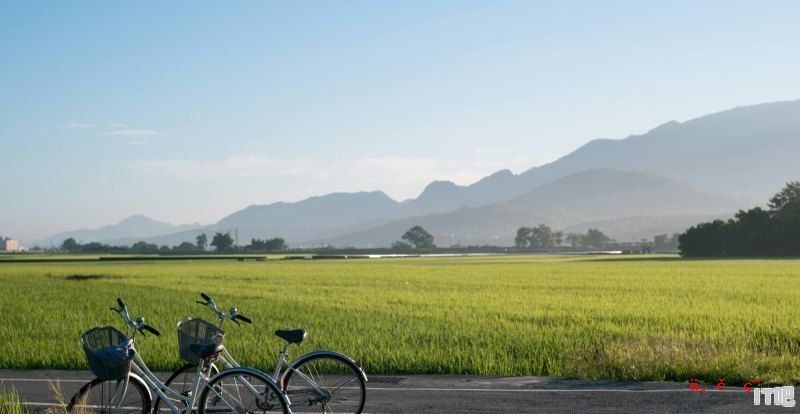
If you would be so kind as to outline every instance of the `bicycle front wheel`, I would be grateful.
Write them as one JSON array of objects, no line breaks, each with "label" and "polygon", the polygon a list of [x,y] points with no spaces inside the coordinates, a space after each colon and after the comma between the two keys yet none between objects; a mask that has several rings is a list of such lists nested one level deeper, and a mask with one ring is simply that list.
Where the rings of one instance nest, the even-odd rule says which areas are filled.
[{"label": "bicycle front wheel", "polygon": [[294,406],[304,406],[309,407],[305,411],[310,410],[323,413],[347,413],[360,414],[364,408],[366,396],[366,388],[364,376],[356,364],[348,358],[340,354],[328,351],[319,353],[313,353],[300,358],[287,372],[282,385],[290,402]]},{"label": "bicycle front wheel", "polygon": [[82,387],[71,399],[67,407],[67,412],[72,413],[117,414],[149,414],[151,410],[151,398],[146,386],[140,378],[129,375],[127,380],[104,380],[96,378]]},{"label": "bicycle front wheel", "polygon": [[204,386],[199,398],[199,414],[277,413],[290,414],[289,404],[280,388],[265,374],[253,369],[245,368],[235,368],[226,370],[215,376]]}]

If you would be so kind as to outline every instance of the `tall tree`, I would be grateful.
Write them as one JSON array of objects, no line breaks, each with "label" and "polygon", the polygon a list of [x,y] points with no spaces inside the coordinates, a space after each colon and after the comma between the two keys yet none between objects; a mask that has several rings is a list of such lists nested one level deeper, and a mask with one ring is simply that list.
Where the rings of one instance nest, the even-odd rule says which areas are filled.
[{"label": "tall tree", "polygon": [[585,237],[585,247],[595,248],[600,249],[604,248],[610,240],[608,236],[601,231],[597,229],[589,229]]},{"label": "tall tree", "polygon": [[532,229],[530,237],[530,246],[538,248],[542,248],[550,251],[554,249],[556,244],[556,234],[550,227],[543,223]]},{"label": "tall tree", "polygon": [[420,226],[417,225],[408,230],[402,237],[402,239],[413,245],[416,249],[427,248],[435,248],[434,240],[433,236]]},{"label": "tall tree", "polygon": [[208,238],[206,234],[202,233],[196,237],[196,240],[197,250],[201,251],[205,251],[208,244]]},{"label": "tall tree", "polygon": [[210,245],[215,247],[216,251],[221,252],[229,252],[233,250],[233,246],[234,242],[231,236],[230,232],[223,233],[217,232],[214,236]]},{"label": "tall tree", "polygon": [[80,250],[81,246],[76,242],[74,238],[67,238],[62,244],[62,249],[67,251],[70,252],[76,252]]},{"label": "tall tree", "polygon": [[800,208],[800,181],[794,181],[790,182],[774,196],[769,201],[768,206],[772,212],[780,212],[789,209],[796,209]]},{"label": "tall tree", "polygon": [[533,230],[532,228],[524,227],[520,227],[517,231],[515,238],[515,245],[518,247],[525,247],[529,246],[531,234]]}]

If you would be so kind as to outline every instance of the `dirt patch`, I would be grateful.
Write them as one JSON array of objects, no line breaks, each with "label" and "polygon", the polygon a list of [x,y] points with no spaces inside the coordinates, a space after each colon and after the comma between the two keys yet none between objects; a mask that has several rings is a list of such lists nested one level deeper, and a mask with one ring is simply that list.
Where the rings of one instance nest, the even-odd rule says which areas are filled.
[{"label": "dirt patch", "polygon": [[97,274],[74,274],[66,277],[67,280],[77,281],[81,281],[94,280],[106,278],[112,278],[113,276]]}]

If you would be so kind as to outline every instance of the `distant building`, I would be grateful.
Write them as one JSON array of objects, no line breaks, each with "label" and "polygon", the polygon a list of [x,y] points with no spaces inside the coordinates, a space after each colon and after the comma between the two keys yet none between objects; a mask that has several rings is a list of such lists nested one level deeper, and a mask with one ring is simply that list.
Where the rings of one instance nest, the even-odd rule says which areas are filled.
[{"label": "distant building", "polygon": [[9,252],[16,252],[20,251],[20,244],[19,240],[15,240],[7,238],[0,238],[0,251]]}]

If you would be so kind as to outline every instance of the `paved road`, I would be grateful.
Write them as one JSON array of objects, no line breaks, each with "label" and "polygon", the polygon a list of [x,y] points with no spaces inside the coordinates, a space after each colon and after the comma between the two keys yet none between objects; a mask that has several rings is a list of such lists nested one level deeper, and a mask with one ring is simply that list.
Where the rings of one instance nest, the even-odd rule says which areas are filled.
[{"label": "paved road", "polygon": [[[557,413],[571,412],[592,413],[677,413],[716,412],[720,413],[789,412],[800,410],[800,404],[794,408],[754,406],[751,393],[746,393],[739,387],[731,387],[719,392],[710,384],[703,394],[689,390],[687,383],[589,381],[538,377],[431,376],[417,376],[371,376],[368,388],[366,412],[371,413]],[[50,383],[57,382],[67,398],[92,376],[89,372],[54,371],[0,370],[0,389],[14,388],[32,408],[46,408],[54,403]]]}]

